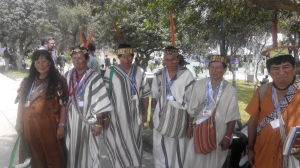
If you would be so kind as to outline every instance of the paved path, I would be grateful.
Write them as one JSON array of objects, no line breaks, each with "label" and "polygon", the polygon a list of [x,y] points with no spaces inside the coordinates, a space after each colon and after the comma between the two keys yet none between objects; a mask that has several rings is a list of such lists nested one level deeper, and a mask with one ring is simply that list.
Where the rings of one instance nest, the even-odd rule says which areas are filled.
[{"label": "paved path", "polygon": [[9,156],[17,136],[16,132],[14,128],[16,118],[17,110],[17,106],[14,102],[16,96],[20,81],[16,81],[12,80],[1,74],[0,75],[0,128],[0,167],[5,167],[9,164],[8,163]]}]

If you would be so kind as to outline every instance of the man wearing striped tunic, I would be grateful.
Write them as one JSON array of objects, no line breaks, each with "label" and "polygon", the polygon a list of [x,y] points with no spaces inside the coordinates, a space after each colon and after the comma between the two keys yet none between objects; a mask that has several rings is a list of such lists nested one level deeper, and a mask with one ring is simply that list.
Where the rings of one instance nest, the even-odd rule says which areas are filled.
[{"label": "man wearing striped tunic", "polygon": [[154,128],[153,133],[153,153],[155,161],[155,168],[183,168],[186,149],[186,144],[187,140],[186,136],[187,120],[187,99],[191,93],[190,91],[194,82],[194,78],[191,72],[185,68],[178,65],[179,61],[179,56],[178,49],[172,46],[164,48],[164,62],[165,68],[156,73],[152,83],[152,89],[153,106],[155,106],[155,110],[153,116],[153,124]]},{"label": "man wearing striped tunic", "polygon": [[131,63],[133,62],[134,52],[130,45],[120,44],[116,52],[117,55],[120,61],[120,65],[113,66],[106,71],[104,79],[110,96],[110,99],[113,105],[113,110],[111,114],[111,121],[109,127],[106,132],[106,143],[110,159],[114,167],[119,168],[125,168],[142,167],[142,133],[143,123],[146,118],[146,110],[148,106],[148,97],[150,94],[150,89],[147,83],[143,69]]},{"label": "man wearing striped tunic", "polygon": [[111,111],[112,107],[103,81],[100,74],[93,70],[87,67],[88,55],[86,49],[81,47],[73,48],[71,55],[74,68],[67,73],[66,76],[69,88],[70,100],[68,106],[68,113],[66,143],[68,151],[67,150],[68,159],[67,166],[70,168],[97,168],[101,167],[100,152],[100,139],[97,135],[101,133],[102,128],[104,124],[104,120],[107,120],[107,113]]}]

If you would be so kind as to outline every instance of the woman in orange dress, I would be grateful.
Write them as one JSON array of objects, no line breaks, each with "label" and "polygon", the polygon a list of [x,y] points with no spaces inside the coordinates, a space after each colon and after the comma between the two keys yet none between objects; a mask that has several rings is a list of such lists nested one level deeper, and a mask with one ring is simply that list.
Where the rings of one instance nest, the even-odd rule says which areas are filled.
[{"label": "woman in orange dress", "polygon": [[65,163],[66,163],[63,143],[65,119],[66,117],[65,107],[68,97],[68,93],[66,81],[60,74],[56,68],[49,52],[45,50],[38,50],[33,53],[29,76],[22,81],[20,92],[20,98],[16,128],[18,132],[22,134],[24,141],[28,146],[31,157],[31,165],[35,168],[60,168],[65,167]]}]

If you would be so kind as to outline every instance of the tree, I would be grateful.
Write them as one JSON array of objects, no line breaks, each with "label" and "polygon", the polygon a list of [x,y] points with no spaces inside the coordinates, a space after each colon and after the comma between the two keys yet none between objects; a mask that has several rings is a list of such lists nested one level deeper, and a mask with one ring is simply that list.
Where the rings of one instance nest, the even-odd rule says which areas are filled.
[{"label": "tree", "polygon": [[48,31],[46,30],[51,26],[45,18],[47,18],[47,14],[48,13],[44,12],[46,8],[45,1],[33,1],[35,0],[18,1],[2,0],[0,3],[1,8],[0,13],[1,16],[0,21],[1,26],[0,30],[0,34],[2,41],[0,42],[5,42],[9,44],[10,48],[12,48],[14,52],[15,58],[17,55],[17,62],[19,69],[21,68],[20,61],[24,55],[24,53],[30,45],[34,45],[36,41],[35,38],[41,36],[39,35],[43,33]]},{"label": "tree", "polygon": [[296,0],[246,0],[247,4],[252,7],[258,7],[265,8],[270,10],[274,10],[281,9],[293,11],[300,11],[300,2]]}]

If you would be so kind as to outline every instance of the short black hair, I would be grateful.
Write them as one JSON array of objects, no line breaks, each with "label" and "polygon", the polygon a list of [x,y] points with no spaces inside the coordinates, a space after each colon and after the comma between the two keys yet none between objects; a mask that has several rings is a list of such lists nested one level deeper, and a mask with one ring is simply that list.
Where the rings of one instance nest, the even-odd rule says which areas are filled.
[{"label": "short black hair", "polygon": [[47,36],[43,37],[39,40],[41,40],[41,44],[42,46],[47,43],[50,41],[48,40],[56,40],[52,37],[50,36]]},{"label": "short black hair", "polygon": [[95,51],[96,49],[94,44],[92,43],[91,42],[88,46],[88,51]]},{"label": "short black hair", "polygon": [[168,46],[163,49],[165,50],[180,50],[174,46]]},{"label": "short black hair", "polygon": [[272,58],[268,60],[267,59],[266,66],[269,73],[270,71],[271,66],[275,64],[276,65],[277,65],[288,62],[293,65],[294,68],[295,64],[295,58],[291,55],[283,55],[279,56]]},{"label": "short black hair", "polygon": [[[132,48],[132,46],[128,44],[122,43],[124,44],[119,44],[117,49],[126,48]],[[118,56],[117,54],[118,58],[122,56],[120,53]],[[129,54],[133,57],[134,57],[134,54]]]}]

